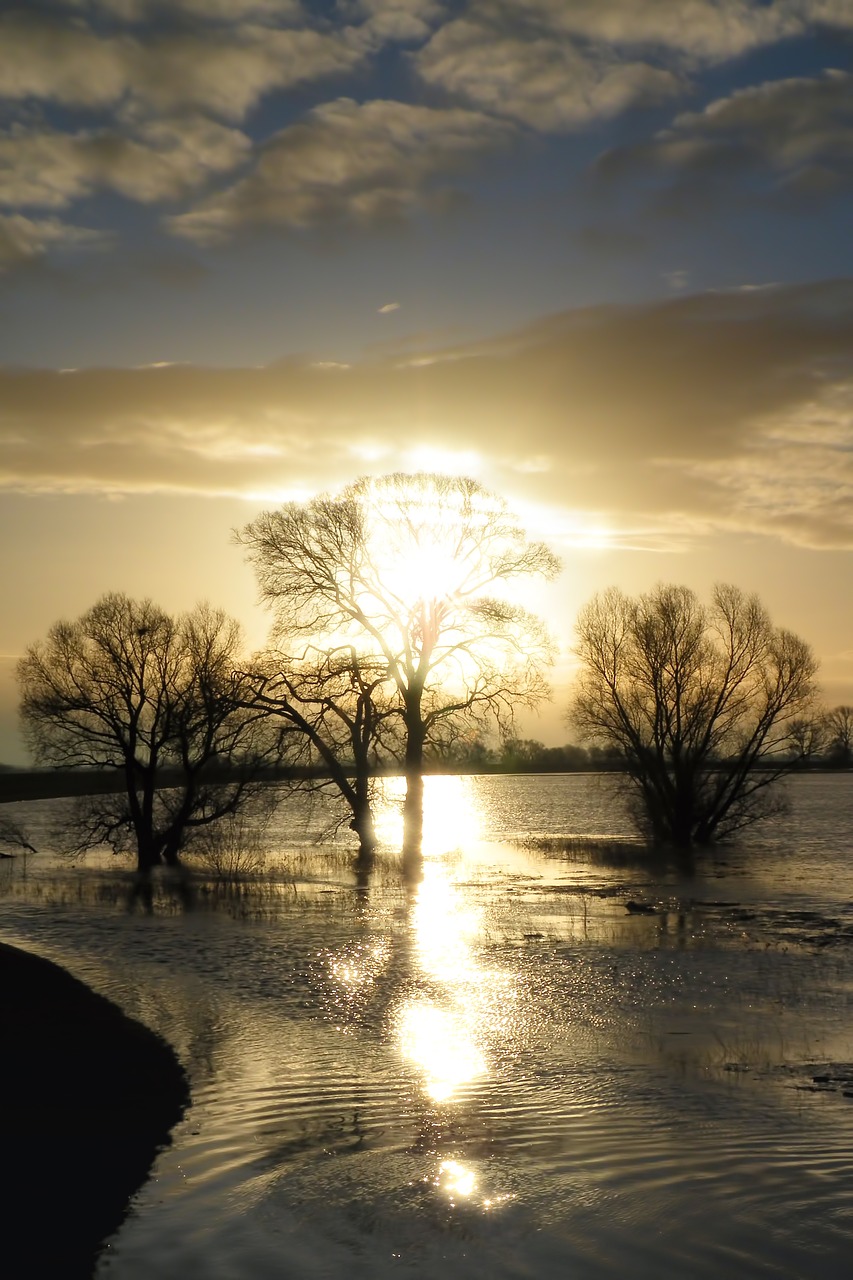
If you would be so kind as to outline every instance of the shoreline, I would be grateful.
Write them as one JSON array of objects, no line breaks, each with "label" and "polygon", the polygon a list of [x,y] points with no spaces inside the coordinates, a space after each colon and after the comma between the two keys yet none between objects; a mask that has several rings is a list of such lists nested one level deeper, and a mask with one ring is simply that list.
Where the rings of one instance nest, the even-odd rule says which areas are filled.
[{"label": "shoreline", "polygon": [[131,1197],[147,1179],[158,1153],[190,1104],[188,1078],[168,1043],[53,962],[0,941],[0,1025],[3,1045],[0,1062],[3,1105],[0,1109],[0,1203],[3,1219],[2,1255],[7,1274],[17,1280],[55,1275],[67,1280],[90,1280],[105,1240],[117,1230],[126,1215]]}]

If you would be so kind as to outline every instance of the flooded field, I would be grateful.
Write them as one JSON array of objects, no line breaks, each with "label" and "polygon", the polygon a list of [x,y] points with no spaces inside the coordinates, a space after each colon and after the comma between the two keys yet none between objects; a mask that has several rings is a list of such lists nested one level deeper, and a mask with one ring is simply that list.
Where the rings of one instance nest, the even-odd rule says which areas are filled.
[{"label": "flooded field", "polygon": [[[183,885],[164,878],[146,896],[129,870],[105,856],[77,867],[47,853],[0,864],[0,937],[56,960],[169,1039],[191,1076],[194,1103],[102,1258],[99,1275],[113,1279],[274,1277],[577,1277],[848,1277],[853,1250],[853,776],[808,776],[790,783],[790,811],[688,869],[643,853],[606,775],[428,779],[423,881],[406,887],[398,871],[399,811],[392,785],[381,823],[385,851],[369,884],[356,884],[345,843],[312,843],[320,821],[285,803],[267,834],[265,869],[239,887],[197,872]],[[9,807],[43,848],[63,801]]]}]

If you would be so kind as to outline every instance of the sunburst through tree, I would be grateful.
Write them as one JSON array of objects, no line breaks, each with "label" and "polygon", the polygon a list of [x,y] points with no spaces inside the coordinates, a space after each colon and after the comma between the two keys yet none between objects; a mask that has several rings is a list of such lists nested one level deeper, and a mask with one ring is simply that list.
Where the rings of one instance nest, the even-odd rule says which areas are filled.
[{"label": "sunburst through tree", "polygon": [[541,621],[505,595],[506,583],[525,576],[554,576],[560,563],[544,543],[532,541],[504,501],[470,478],[398,473],[378,478],[362,478],[336,494],[262,513],[238,534],[256,571],[262,596],[275,612],[274,640],[291,655],[300,644],[333,651],[346,641],[367,665],[383,664],[400,710],[406,780],[405,825],[407,850],[416,858],[422,822],[424,749],[450,720],[495,723],[507,731],[518,708],[534,706],[549,694],[544,673],[551,659],[551,644]]}]

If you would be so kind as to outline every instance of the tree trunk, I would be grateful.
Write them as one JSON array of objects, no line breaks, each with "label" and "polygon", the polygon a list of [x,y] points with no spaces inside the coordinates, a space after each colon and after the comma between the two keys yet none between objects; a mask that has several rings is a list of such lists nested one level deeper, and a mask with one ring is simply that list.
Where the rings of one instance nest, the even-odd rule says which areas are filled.
[{"label": "tree trunk", "polygon": [[158,844],[150,833],[137,830],[136,834],[137,850],[137,872],[144,874],[149,873],[154,867],[162,865],[163,859]]},{"label": "tree trunk", "polygon": [[357,865],[362,868],[372,869],[376,845],[376,838],[374,821],[371,807],[368,798],[359,796],[353,811],[353,818],[350,824],[351,828],[359,838],[359,851],[357,857]]},{"label": "tree trunk", "polygon": [[180,859],[181,837],[178,835],[171,835],[164,844],[162,859],[165,865],[173,868],[180,865]]},{"label": "tree trunk", "polygon": [[403,810],[404,827],[403,854],[404,875],[408,878],[419,878],[422,866],[423,796],[424,791],[423,774],[423,761],[425,737],[425,729],[421,717],[421,703],[422,691],[416,689],[405,707],[406,742],[405,763],[406,793]]}]

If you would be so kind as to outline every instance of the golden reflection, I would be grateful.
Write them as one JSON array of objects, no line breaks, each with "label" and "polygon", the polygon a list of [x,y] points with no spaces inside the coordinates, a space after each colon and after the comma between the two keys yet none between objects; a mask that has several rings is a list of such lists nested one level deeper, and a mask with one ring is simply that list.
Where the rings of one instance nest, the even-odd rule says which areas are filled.
[{"label": "golden reflection", "polygon": [[[424,812],[421,850],[425,859],[435,858],[451,852],[466,853],[481,839],[482,819],[475,802],[472,784],[469,778],[452,775],[433,775],[424,778]],[[384,780],[375,807],[375,827],[380,842],[399,848],[403,841],[402,807],[406,788],[405,778],[392,777]]]},{"label": "golden reflection", "polygon": [[472,944],[481,928],[481,913],[468,905],[456,886],[449,879],[447,867],[439,862],[426,863],[413,907],[411,921],[422,969],[433,978],[452,986],[465,982],[478,982],[481,972],[475,962]]},{"label": "golden reflection", "polygon": [[350,988],[373,984],[384,969],[388,959],[389,949],[387,942],[380,942],[370,946],[348,946],[346,950],[339,954],[331,955],[329,962],[330,970],[334,978],[339,982]]},{"label": "golden reflection", "polygon": [[469,1199],[476,1189],[477,1181],[474,1171],[456,1160],[448,1159],[441,1162],[439,1169],[439,1187],[453,1200],[460,1198]]},{"label": "golden reflection", "polygon": [[485,1059],[470,1034],[464,1020],[455,1014],[434,1005],[413,1003],[405,1006],[401,1013],[399,1033],[403,1057],[420,1068],[424,1076],[424,1091],[434,1102],[445,1102],[451,1099],[461,1087],[485,1075],[487,1069]]},{"label": "golden reflection", "polygon": [[484,965],[480,952],[484,931],[483,909],[474,901],[468,879],[476,861],[480,823],[469,778],[427,777],[424,798],[424,872],[411,900],[409,922],[413,959],[413,977],[425,979],[430,997],[413,996],[398,1011],[398,1037],[402,1057],[419,1069],[424,1092],[431,1101],[446,1104],[457,1100],[466,1086],[489,1077],[489,1049],[497,1039],[504,1040],[512,1026],[515,985],[511,975]]}]

